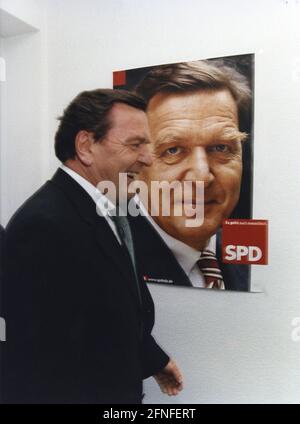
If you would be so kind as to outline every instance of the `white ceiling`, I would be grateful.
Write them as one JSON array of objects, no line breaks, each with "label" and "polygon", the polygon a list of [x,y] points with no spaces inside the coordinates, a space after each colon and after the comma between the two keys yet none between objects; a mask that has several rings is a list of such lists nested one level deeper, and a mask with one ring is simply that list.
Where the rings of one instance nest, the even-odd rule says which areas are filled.
[{"label": "white ceiling", "polygon": [[33,32],[37,29],[14,16],[10,14],[4,10],[0,8],[0,37],[7,37],[19,35],[30,32]]}]

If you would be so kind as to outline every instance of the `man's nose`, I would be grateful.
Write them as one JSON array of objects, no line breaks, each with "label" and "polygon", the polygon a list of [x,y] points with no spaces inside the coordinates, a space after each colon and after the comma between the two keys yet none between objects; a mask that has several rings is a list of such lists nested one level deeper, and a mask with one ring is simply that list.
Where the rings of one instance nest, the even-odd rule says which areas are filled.
[{"label": "man's nose", "polygon": [[148,144],[143,144],[140,151],[139,157],[138,159],[140,163],[147,166],[151,166],[153,162],[152,155]]},{"label": "man's nose", "polygon": [[205,187],[209,185],[213,180],[214,178],[211,168],[208,156],[205,148],[198,146],[191,150],[188,160],[187,165],[187,169],[185,175],[185,180],[198,181],[203,181]]}]

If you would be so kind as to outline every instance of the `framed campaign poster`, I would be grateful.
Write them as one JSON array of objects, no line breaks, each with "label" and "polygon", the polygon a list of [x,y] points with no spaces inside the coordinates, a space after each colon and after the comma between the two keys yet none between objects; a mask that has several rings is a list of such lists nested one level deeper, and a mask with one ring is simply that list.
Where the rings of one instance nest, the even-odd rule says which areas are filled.
[{"label": "framed campaign poster", "polygon": [[[255,226],[252,219],[253,143],[254,54],[245,54],[227,57],[159,65],[127,70],[118,70],[113,73],[114,88],[130,90],[143,98],[149,126],[149,147],[151,154],[151,163],[146,163],[136,178],[148,187],[147,193],[140,193],[136,197],[140,213],[130,219],[136,246],[137,261],[143,280],[150,283],[227,290],[250,291],[250,264],[263,263],[262,254],[253,248],[249,250],[251,241],[258,234],[262,234],[262,246],[266,241],[267,224]],[[198,224],[191,224],[196,212],[200,210]],[[234,227],[235,241],[230,241],[230,233]],[[246,246],[241,244],[249,234],[250,240]],[[153,194],[153,186],[159,187],[159,193]],[[162,191],[165,183],[169,189],[167,194]],[[164,207],[168,203],[167,214]],[[178,213],[179,205],[182,213]],[[239,233],[242,238],[239,242]]]}]

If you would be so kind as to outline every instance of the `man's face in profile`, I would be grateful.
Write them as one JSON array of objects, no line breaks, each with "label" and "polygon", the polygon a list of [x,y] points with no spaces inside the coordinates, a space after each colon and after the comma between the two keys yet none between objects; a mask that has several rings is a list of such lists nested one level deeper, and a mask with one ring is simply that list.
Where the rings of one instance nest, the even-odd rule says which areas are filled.
[{"label": "man's face in profile", "polygon": [[[145,112],[125,104],[120,103],[116,103],[112,108],[109,115],[110,123],[110,127],[107,133],[99,143],[93,143],[91,147],[93,158],[93,163],[94,179],[97,184],[102,181],[108,181],[113,183],[116,189],[115,194],[124,198],[127,194],[128,185],[138,176],[142,168],[152,164],[152,160],[149,148],[149,133],[147,117]],[[119,176],[121,173],[127,175],[125,182],[125,186],[121,187],[119,183]]]},{"label": "man's face in profile", "polygon": [[[166,181],[171,182],[176,180],[182,183],[186,181],[204,181],[204,221],[202,225],[197,227],[186,227],[186,216],[161,216],[153,217],[158,224],[170,235],[199,250],[203,248],[210,237],[215,234],[223,219],[229,216],[234,208],[239,198],[242,169],[242,149],[241,142],[243,135],[238,128],[238,113],[236,104],[230,92],[226,89],[218,90],[200,90],[182,93],[158,93],[150,101],[148,107],[148,115],[153,162],[152,166],[143,170],[141,176],[149,185],[153,181]],[[195,198],[191,198],[191,203],[195,206]]]}]

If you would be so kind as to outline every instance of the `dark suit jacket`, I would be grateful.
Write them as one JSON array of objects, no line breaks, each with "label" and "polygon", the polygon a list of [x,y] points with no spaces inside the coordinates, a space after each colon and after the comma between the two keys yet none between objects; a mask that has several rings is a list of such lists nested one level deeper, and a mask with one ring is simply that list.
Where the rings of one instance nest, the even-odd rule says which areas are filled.
[{"label": "dark suit jacket", "polygon": [[[132,224],[133,235],[137,253],[137,262],[139,267],[140,273],[145,281],[152,282],[158,282],[183,286],[191,286],[191,282],[172,252],[158,233],[145,217],[139,216],[134,218],[130,218]],[[220,261],[221,255],[220,233],[217,236],[217,257],[222,273],[226,290],[231,290],[248,291],[249,287],[249,267],[246,265],[239,265],[225,264]]]},{"label": "dark suit jacket", "polygon": [[164,367],[170,359],[156,343],[151,334],[154,321],[154,304],[146,284],[141,284],[142,305],[139,301],[132,265],[128,257],[120,246],[105,219],[97,215],[95,203],[82,187],[63,171],[59,171],[18,210],[6,228],[5,267],[3,298],[3,316],[6,320],[7,338],[4,348],[4,358],[2,362],[3,396],[4,403],[140,403],[142,395],[142,379],[148,377]]},{"label": "dark suit jacket", "polygon": [[[5,231],[3,227],[0,224],[0,300],[1,300],[2,292],[2,285],[3,263],[3,257],[4,239]],[[0,317],[2,317],[1,304],[1,302],[0,303]],[[0,363],[1,361],[1,355],[0,357]],[[0,399],[1,397],[1,391],[0,393]]]},{"label": "dark suit jacket", "polygon": [[[5,232],[4,228],[0,225],[0,278],[1,278],[2,272],[2,266],[3,266],[2,262],[2,258],[4,242],[4,238]],[[0,280],[1,283],[1,279]]]},{"label": "dark suit jacket", "polygon": [[0,246],[2,246],[2,243],[4,236],[5,231],[1,224],[0,225]]}]

